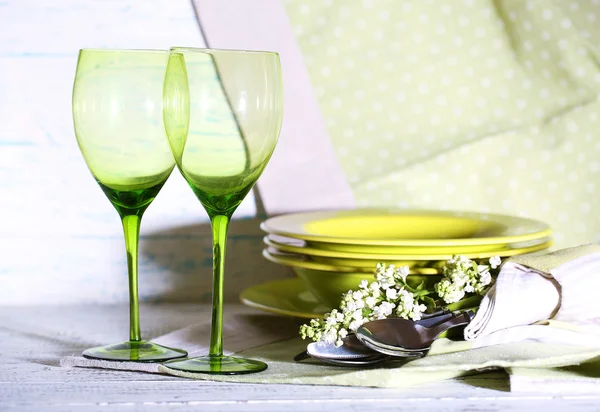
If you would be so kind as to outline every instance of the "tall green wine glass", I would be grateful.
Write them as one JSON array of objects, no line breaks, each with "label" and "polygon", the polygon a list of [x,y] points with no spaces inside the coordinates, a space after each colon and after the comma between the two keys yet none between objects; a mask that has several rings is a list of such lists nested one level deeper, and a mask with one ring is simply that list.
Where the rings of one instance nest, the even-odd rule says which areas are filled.
[{"label": "tall green wine glass", "polygon": [[[175,163],[166,139],[163,118],[163,87],[169,55],[169,51],[128,50],[84,50],[80,50],[73,92],[73,115],[75,131],[79,147],[90,170],[103,191],[120,215],[124,231],[128,265],[130,309],[130,337],[128,341],[111,345],[88,349],[82,354],[86,357],[108,360],[148,362],[168,360],[186,356],[186,351],[161,346],[141,339],[138,302],[138,243],[140,222],[144,212],[156,196],[171,173]],[[164,93],[167,97],[170,90],[164,89]]]},{"label": "tall green wine glass", "polygon": [[[165,364],[170,368],[193,372],[220,374],[236,374],[258,372],[268,367],[262,362],[223,355],[222,329],[223,325],[223,282],[226,239],[229,222],[234,212],[260,176],[272,154],[279,136],[283,113],[283,94],[279,58],[277,53],[185,48],[173,48],[165,83],[165,90],[176,88],[183,93],[165,95],[165,125],[173,153],[180,171],[207,212],[211,222],[213,237],[213,295],[210,349],[208,355],[189,359],[171,361]],[[177,112],[173,107],[184,107],[187,97],[190,111],[189,124],[185,122],[186,116]],[[188,87],[189,96],[182,92]]]}]

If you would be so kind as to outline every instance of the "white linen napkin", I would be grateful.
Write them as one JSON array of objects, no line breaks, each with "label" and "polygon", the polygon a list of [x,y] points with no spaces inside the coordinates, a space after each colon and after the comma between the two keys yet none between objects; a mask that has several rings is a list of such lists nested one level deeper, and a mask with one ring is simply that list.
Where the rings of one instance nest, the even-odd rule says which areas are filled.
[{"label": "white linen napkin", "polygon": [[598,294],[600,290],[600,245],[594,244],[565,249],[545,255],[523,256],[512,258],[504,264],[495,283],[483,299],[480,307],[474,319],[465,329],[464,335],[466,340],[473,341],[473,347],[481,347],[496,344],[532,340],[547,343],[594,346],[600,346],[600,307]]}]

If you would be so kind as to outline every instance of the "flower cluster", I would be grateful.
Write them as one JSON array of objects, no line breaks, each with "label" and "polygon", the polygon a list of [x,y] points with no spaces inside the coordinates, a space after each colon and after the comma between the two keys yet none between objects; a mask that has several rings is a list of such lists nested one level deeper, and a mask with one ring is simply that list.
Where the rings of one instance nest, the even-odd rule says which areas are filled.
[{"label": "flower cluster", "polygon": [[419,320],[423,312],[428,308],[424,304],[419,304],[412,291],[407,290],[406,277],[409,272],[408,266],[397,268],[393,265],[387,266],[383,264],[378,264],[375,276],[376,281],[370,283],[366,280],[362,280],[357,290],[351,290],[342,295],[342,299],[339,309],[334,309],[322,319],[312,319],[308,325],[301,325],[300,334],[304,339],[309,338],[315,341],[324,341],[338,346],[342,345],[342,339],[354,332],[364,323],[372,320],[383,319],[393,314],[408,319]]},{"label": "flower cluster", "polygon": [[461,256],[453,256],[453,259],[448,260],[442,270],[443,279],[433,287],[437,294],[445,303],[449,304],[457,302],[464,298],[467,293],[474,293],[482,295],[486,292],[487,288],[492,282],[490,268],[495,269],[499,266],[501,262],[499,257],[495,256],[489,259],[489,265],[479,265],[472,261]]},{"label": "flower cluster", "polygon": [[495,269],[501,264],[499,256],[489,259],[489,265],[480,265],[461,256],[453,256],[442,269],[443,279],[434,285],[433,290],[426,289],[424,282],[415,287],[410,286],[407,282],[409,266],[397,267],[393,265],[377,264],[374,283],[362,280],[357,290],[351,290],[343,294],[339,309],[334,309],[322,319],[312,319],[309,323],[300,327],[300,334],[303,339],[307,338],[316,341],[322,341],[340,346],[347,335],[354,332],[363,324],[369,321],[386,318],[392,315],[406,319],[419,320],[427,309],[434,309],[435,301],[430,295],[434,293],[447,304],[458,302],[468,293],[484,294],[492,280],[490,269]]}]

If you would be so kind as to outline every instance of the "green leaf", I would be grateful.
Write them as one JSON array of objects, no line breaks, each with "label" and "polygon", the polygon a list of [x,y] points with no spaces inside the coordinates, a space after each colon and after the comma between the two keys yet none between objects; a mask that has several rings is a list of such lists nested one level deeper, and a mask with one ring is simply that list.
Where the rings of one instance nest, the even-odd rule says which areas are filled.
[{"label": "green leaf", "polygon": [[414,289],[417,291],[423,290],[424,289],[426,284],[425,285],[425,281],[423,281]]},{"label": "green leaf", "polygon": [[434,291],[426,289],[422,289],[413,293],[413,295],[415,298],[419,298],[424,297],[433,293],[434,293]]},{"label": "green leaf", "polygon": [[435,309],[437,305],[436,306],[436,301],[432,298],[428,296],[423,296],[422,299],[428,308],[429,309]]}]

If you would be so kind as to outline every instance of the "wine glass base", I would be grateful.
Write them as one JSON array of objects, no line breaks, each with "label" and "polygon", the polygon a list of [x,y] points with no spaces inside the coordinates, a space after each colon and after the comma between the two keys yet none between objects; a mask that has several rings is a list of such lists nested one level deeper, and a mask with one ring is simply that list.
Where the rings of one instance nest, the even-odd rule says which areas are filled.
[{"label": "wine glass base", "polygon": [[180,358],[187,356],[187,352],[183,350],[166,347],[154,343],[141,340],[142,341],[127,341],[119,343],[87,349],[83,352],[83,356],[87,358],[111,361],[155,362],[160,362]]},{"label": "wine glass base", "polygon": [[268,367],[266,363],[260,361],[235,357],[229,356],[215,356],[207,355],[188,359],[176,360],[165,363],[164,366],[172,369],[189,372],[198,373],[232,375],[254,373],[264,371]]}]

